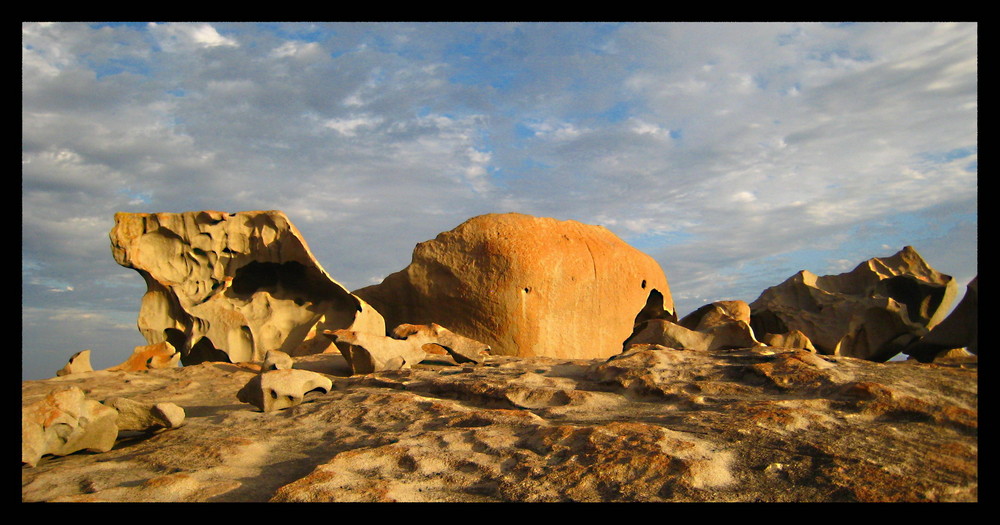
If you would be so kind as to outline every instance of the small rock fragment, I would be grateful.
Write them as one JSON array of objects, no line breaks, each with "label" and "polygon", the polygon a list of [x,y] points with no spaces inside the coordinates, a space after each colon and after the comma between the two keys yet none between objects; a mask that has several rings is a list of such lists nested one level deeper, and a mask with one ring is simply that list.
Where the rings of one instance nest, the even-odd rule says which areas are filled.
[{"label": "small rock fragment", "polygon": [[802,332],[798,330],[791,330],[782,334],[776,334],[766,333],[762,338],[762,342],[772,347],[802,349],[812,352],[817,351],[807,336]]},{"label": "small rock fragment", "polygon": [[728,348],[745,348],[763,345],[755,339],[751,327],[744,321],[733,321],[716,325],[699,331],[691,330],[680,325],[664,319],[652,319],[637,326],[634,334],[623,343],[623,351],[636,344],[655,344],[671,348],[697,350],[712,350]]},{"label": "small rock fragment", "polygon": [[295,406],[302,403],[307,393],[317,390],[327,393],[332,389],[332,381],[321,374],[307,370],[287,369],[277,369],[263,372],[252,379],[237,393],[237,398],[242,402],[251,404],[265,412],[272,412]]},{"label": "small rock fragment", "polygon": [[130,372],[158,368],[173,368],[178,366],[181,356],[169,342],[165,341],[156,344],[139,346],[135,347],[132,355],[124,362],[108,369],[112,371],[121,371]]},{"label": "small rock fragment", "polygon": [[749,306],[745,301],[734,300],[730,301],[718,301],[702,306],[676,323],[690,330],[703,331],[709,328],[736,321],[742,321],[749,324],[751,320]]},{"label": "small rock fragment", "polygon": [[347,330],[324,331],[324,334],[336,343],[336,345],[352,370],[352,374],[365,374],[387,370],[396,370],[410,367],[426,358],[428,353],[422,348],[423,344],[415,344],[415,341],[400,340],[385,336]]},{"label": "small rock fragment", "polygon": [[184,422],[185,414],[182,408],[172,403],[159,403],[153,404],[141,402],[121,397],[113,397],[104,401],[104,405],[115,409],[118,413],[117,425],[120,431],[152,431],[164,428],[177,428]]},{"label": "small rock fragment", "polygon": [[59,377],[71,374],[94,371],[93,370],[90,360],[90,350],[88,349],[73,354],[66,365],[55,374]]},{"label": "small rock fragment", "polygon": [[286,353],[279,350],[270,350],[265,354],[265,358],[261,370],[262,372],[271,370],[288,369],[292,369],[294,364],[293,358]]},{"label": "small rock fragment", "polygon": [[481,363],[489,355],[491,350],[490,346],[480,342],[463,336],[435,323],[425,325],[401,324],[394,329],[392,337],[418,343],[422,346],[428,343],[432,343],[444,348],[447,352],[458,363],[470,362]]}]

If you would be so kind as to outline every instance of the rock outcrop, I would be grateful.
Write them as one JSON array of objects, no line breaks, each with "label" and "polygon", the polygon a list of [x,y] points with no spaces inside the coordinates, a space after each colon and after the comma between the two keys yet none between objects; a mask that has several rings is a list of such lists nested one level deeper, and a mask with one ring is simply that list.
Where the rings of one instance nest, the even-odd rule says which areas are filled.
[{"label": "rock outcrop", "polygon": [[376,308],[386,319],[387,326],[438,323],[457,333],[489,345],[495,355],[542,356],[581,358],[607,357],[620,351],[622,342],[631,335],[638,313],[676,319],[668,283],[662,269],[654,259],[630,246],[603,227],[513,213],[478,216],[415,247],[411,263],[403,270],[388,276],[380,283],[353,292]]},{"label": "rock outcrop", "polygon": [[294,359],[286,353],[276,350],[269,350],[265,355],[264,361],[261,366],[261,370],[264,371],[284,369],[292,369],[294,364]]},{"label": "rock outcrop", "polygon": [[782,334],[765,334],[760,340],[768,346],[783,348],[793,348],[807,350],[811,352],[817,352],[816,348],[805,334],[798,330],[792,330]]},{"label": "rock outcrop", "polygon": [[[185,409],[184,425],[167,431],[121,437],[110,450],[36,459],[21,468],[23,502],[342,502],[978,502],[978,402],[976,361],[948,364],[895,361],[883,363],[772,347],[695,351],[636,345],[607,359],[489,356],[480,364],[444,365],[425,361],[403,369],[353,376],[339,353],[294,357],[294,369],[259,373],[250,365],[209,362],[177,368],[88,373],[22,383],[22,404],[29,407],[70,382],[96,401],[121,396],[147,404],[172,403]],[[266,412],[236,400],[237,392],[252,379],[309,369],[335,386],[278,412]]]},{"label": "rock outcrop", "polygon": [[138,431],[149,432],[164,429],[171,429],[179,427],[183,424],[185,416],[184,409],[173,403],[146,403],[122,397],[113,397],[104,401],[103,404],[116,410],[117,414],[116,424],[119,431]]},{"label": "rock outcrop", "polygon": [[267,350],[279,350],[292,355],[324,351],[330,343],[318,335],[322,330],[349,329],[385,334],[385,324],[377,311],[332,279],[316,260],[296,227],[279,210],[231,213],[204,211],[181,213],[117,213],[110,235],[112,252],[119,265],[136,270],[147,283],[138,318],[138,329],[151,345],[167,341],[180,353],[183,365],[205,361],[260,362]]},{"label": "rock outcrop", "polygon": [[935,357],[950,350],[964,348],[971,354],[978,355],[978,275],[967,286],[966,292],[962,299],[951,313],[928,333],[904,349],[903,353],[925,362],[933,361]]},{"label": "rock outcrop", "polygon": [[56,372],[57,377],[76,373],[89,372],[93,370],[90,360],[90,355],[91,351],[88,349],[76,353],[71,356],[68,362],[63,368]]},{"label": "rock outcrop", "polygon": [[735,348],[746,348],[762,345],[755,338],[751,327],[744,321],[734,321],[716,324],[697,330],[692,330],[667,320],[659,319],[652,319],[637,326],[636,331],[622,344],[626,352],[631,346],[653,344],[675,349],[698,350],[713,350]]},{"label": "rock outcrop", "polygon": [[492,354],[490,346],[475,340],[459,335],[440,325],[433,323],[428,325],[401,324],[394,329],[392,334],[394,338],[405,340],[418,345],[427,350],[426,345],[431,343],[441,348],[457,363],[480,363],[488,356]]},{"label": "rock outcrop", "polygon": [[133,371],[146,370],[152,368],[170,368],[178,366],[180,362],[181,355],[169,341],[162,341],[158,343],[138,346],[133,349],[133,353],[123,362],[108,369],[114,371]]},{"label": "rock outcrop", "polygon": [[744,301],[718,301],[700,307],[677,322],[660,318],[653,318],[637,322],[631,335],[623,342],[622,349],[626,352],[634,345],[656,345],[668,348],[692,350],[712,350],[732,348],[748,348],[762,345],[755,337],[750,325],[750,308]]},{"label": "rock outcrop", "polygon": [[402,340],[390,337],[347,330],[337,330],[324,332],[335,344],[340,353],[345,359],[350,367],[353,374],[369,374],[375,372],[408,368],[426,359],[429,353],[423,344],[417,344],[413,341]]},{"label": "rock outcrop", "polygon": [[87,397],[81,388],[74,386],[61,386],[51,390],[43,399],[22,406],[22,463],[33,466],[46,454],[62,456],[85,450],[97,452],[105,452],[111,450],[118,436],[116,422],[118,414],[115,410]]},{"label": "rock outcrop", "polygon": [[956,285],[952,277],[938,272],[928,265],[912,247],[907,246],[891,257],[869,259],[850,272],[837,275],[817,276],[807,271],[801,271],[781,284],[765,290],[757,300],[750,304],[753,330],[758,334],[782,334],[794,329],[804,333],[820,353],[856,357],[876,361],[884,361],[893,357],[940,322],[954,298]]},{"label": "rock outcrop", "polygon": [[678,324],[690,330],[702,330],[736,321],[740,321],[749,324],[751,320],[749,305],[743,301],[732,300],[730,301],[717,301],[703,306],[681,319]]},{"label": "rock outcrop", "polygon": [[378,371],[397,370],[410,367],[427,359],[449,362],[454,364],[467,363],[480,363],[490,355],[490,346],[457,334],[437,324],[423,325],[402,324],[394,329],[392,337],[341,330],[324,332],[335,344],[338,350],[350,367],[353,374],[367,374]]}]

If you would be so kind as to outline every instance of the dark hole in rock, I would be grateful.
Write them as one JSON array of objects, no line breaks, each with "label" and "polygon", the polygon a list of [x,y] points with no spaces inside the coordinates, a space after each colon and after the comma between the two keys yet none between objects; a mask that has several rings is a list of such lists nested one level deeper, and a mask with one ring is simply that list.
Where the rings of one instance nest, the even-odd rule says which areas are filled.
[{"label": "dark hole in rock", "polygon": [[181,330],[173,328],[168,328],[164,330],[164,335],[168,343],[175,348],[176,351],[183,353],[186,349],[187,337]]},{"label": "dark hole in rock", "polygon": [[198,364],[204,362],[231,362],[227,353],[214,347],[213,343],[206,337],[202,337],[191,349],[186,355],[182,353],[181,361],[184,366]]}]

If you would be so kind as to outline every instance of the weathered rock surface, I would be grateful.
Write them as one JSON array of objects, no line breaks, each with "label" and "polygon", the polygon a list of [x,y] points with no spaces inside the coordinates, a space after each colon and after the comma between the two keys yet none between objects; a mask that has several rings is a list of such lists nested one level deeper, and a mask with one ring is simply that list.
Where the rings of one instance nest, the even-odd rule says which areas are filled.
[{"label": "weathered rock surface", "polygon": [[491,348],[485,344],[455,333],[444,327],[433,323],[428,325],[401,324],[394,329],[392,334],[394,338],[405,340],[419,344],[423,349],[428,344],[439,345],[457,363],[480,363],[491,354]]},{"label": "weathered rock surface", "polygon": [[107,452],[42,457],[34,467],[22,466],[22,501],[184,502],[347,501],[645,501],[742,502],[765,501],[978,501],[978,420],[977,363],[926,364],[915,361],[879,362],[768,347],[706,351],[676,350],[654,345],[637,345],[608,359],[489,356],[480,365],[414,365],[407,369],[352,376],[343,356],[333,353],[295,357],[295,370],[276,370],[263,375],[307,369],[331,380],[332,390],[277,413],[265,413],[237,400],[237,392],[259,372],[251,365],[207,362],[182,368],[93,372],[22,383],[22,403],[28,407],[59,387],[74,386],[98,402],[119,396],[145,403],[174,403],[186,411],[185,425],[170,431],[122,438]]},{"label": "weathered rock surface", "polygon": [[114,397],[105,400],[103,404],[116,410],[118,415],[116,422],[119,431],[155,431],[161,429],[177,428],[183,424],[185,414],[182,408],[172,403],[146,403],[122,397]]},{"label": "weathered rock surface", "polygon": [[138,318],[139,330],[151,345],[168,341],[179,351],[184,365],[204,361],[261,362],[266,351],[276,349],[292,355],[321,352],[331,345],[318,335],[323,329],[350,329],[385,334],[384,322],[378,312],[333,280],[316,260],[296,227],[279,211],[228,212],[202,211],[181,213],[117,213],[110,235],[112,252],[118,264],[136,270],[147,283]]},{"label": "weathered rock surface", "polygon": [[353,374],[368,374],[374,372],[396,370],[407,368],[424,360],[428,355],[428,351],[424,349],[422,344],[381,335],[345,330],[338,330],[324,332],[335,344],[340,353],[345,358]]},{"label": "weathered rock surface", "polygon": [[928,265],[912,247],[907,246],[891,257],[871,259],[860,264],[853,271],[837,275],[819,276],[803,270],[780,284],[766,290],[751,305],[753,332],[780,334],[796,329],[805,334],[821,354],[856,357],[876,361],[885,361],[900,353],[907,346],[925,334],[942,320],[955,296],[955,283],[952,277],[938,272]]},{"label": "weathered rock surface", "polygon": [[933,360],[939,355],[950,350],[965,348],[969,353],[978,355],[978,275],[967,286],[966,292],[962,299],[952,312],[940,323],[932,328],[928,333],[904,349],[903,353],[925,362]]},{"label": "weathered rock surface", "polygon": [[629,337],[623,344],[623,349],[627,351],[631,346],[641,344],[653,344],[676,349],[699,350],[713,350],[733,348],[753,347],[763,344],[756,340],[750,325],[743,321],[734,320],[727,322],[720,322],[698,330],[693,330],[667,320],[659,319],[652,319],[637,326],[634,334]]},{"label": "weathered rock surface", "polygon": [[237,393],[237,400],[251,404],[264,412],[272,412],[289,408],[303,403],[306,399],[307,394],[314,392],[325,394],[332,389],[332,380],[319,373],[307,370],[285,369],[263,371],[252,379]]},{"label": "weathered rock surface", "polygon": [[71,356],[68,362],[63,368],[56,372],[57,377],[75,373],[89,372],[93,370],[90,360],[90,349],[78,352]]},{"label": "weathered rock surface", "polygon": [[513,213],[477,216],[429,241],[418,244],[408,267],[385,278],[381,284],[358,289],[354,293],[372,305],[384,316],[388,326],[438,323],[457,333],[489,345],[494,354],[502,355],[580,358],[607,357],[621,351],[622,342],[631,335],[638,313],[647,316],[656,314],[676,320],[667,279],[657,261],[630,246],[603,227]]},{"label": "weathered rock surface", "polygon": [[813,352],[817,351],[807,336],[799,330],[792,330],[782,334],[765,334],[760,338],[762,342],[769,346],[784,348],[794,348],[807,350]]},{"label": "weathered rock surface", "polygon": [[74,385],[52,388],[42,399],[26,404],[22,401],[22,462],[33,466],[46,454],[65,455],[84,450],[104,452],[112,449],[118,434],[116,410],[86,397],[84,391]]},{"label": "weathered rock surface", "polygon": [[684,317],[677,323],[687,329],[699,331],[736,321],[741,321],[747,324],[751,323],[751,318],[749,305],[743,301],[736,300],[732,301],[717,301],[703,306]]},{"label": "weathered rock surface", "polygon": [[264,361],[261,366],[261,370],[264,371],[284,369],[291,369],[294,365],[294,359],[287,354],[278,350],[269,350],[265,355]]}]

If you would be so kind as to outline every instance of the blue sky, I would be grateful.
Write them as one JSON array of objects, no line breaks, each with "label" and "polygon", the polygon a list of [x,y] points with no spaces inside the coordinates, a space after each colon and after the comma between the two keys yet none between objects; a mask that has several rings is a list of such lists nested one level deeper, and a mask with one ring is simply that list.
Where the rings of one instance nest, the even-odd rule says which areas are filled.
[{"label": "blue sky", "polygon": [[977,23],[760,23],[176,23],[161,24],[25,23],[22,27],[22,378],[51,377],[74,352],[90,348],[96,369],[119,364],[143,341],[134,324],[145,285],[137,273],[114,263],[107,238],[116,212],[282,209],[300,229],[325,270],[349,289],[361,288],[407,266],[413,246],[478,214],[513,211],[603,225],[661,262],[681,316],[712,300],[753,298],[803,268],[821,275],[848,271],[861,261],[912,245],[935,267],[965,284],[977,273],[977,171]]}]

